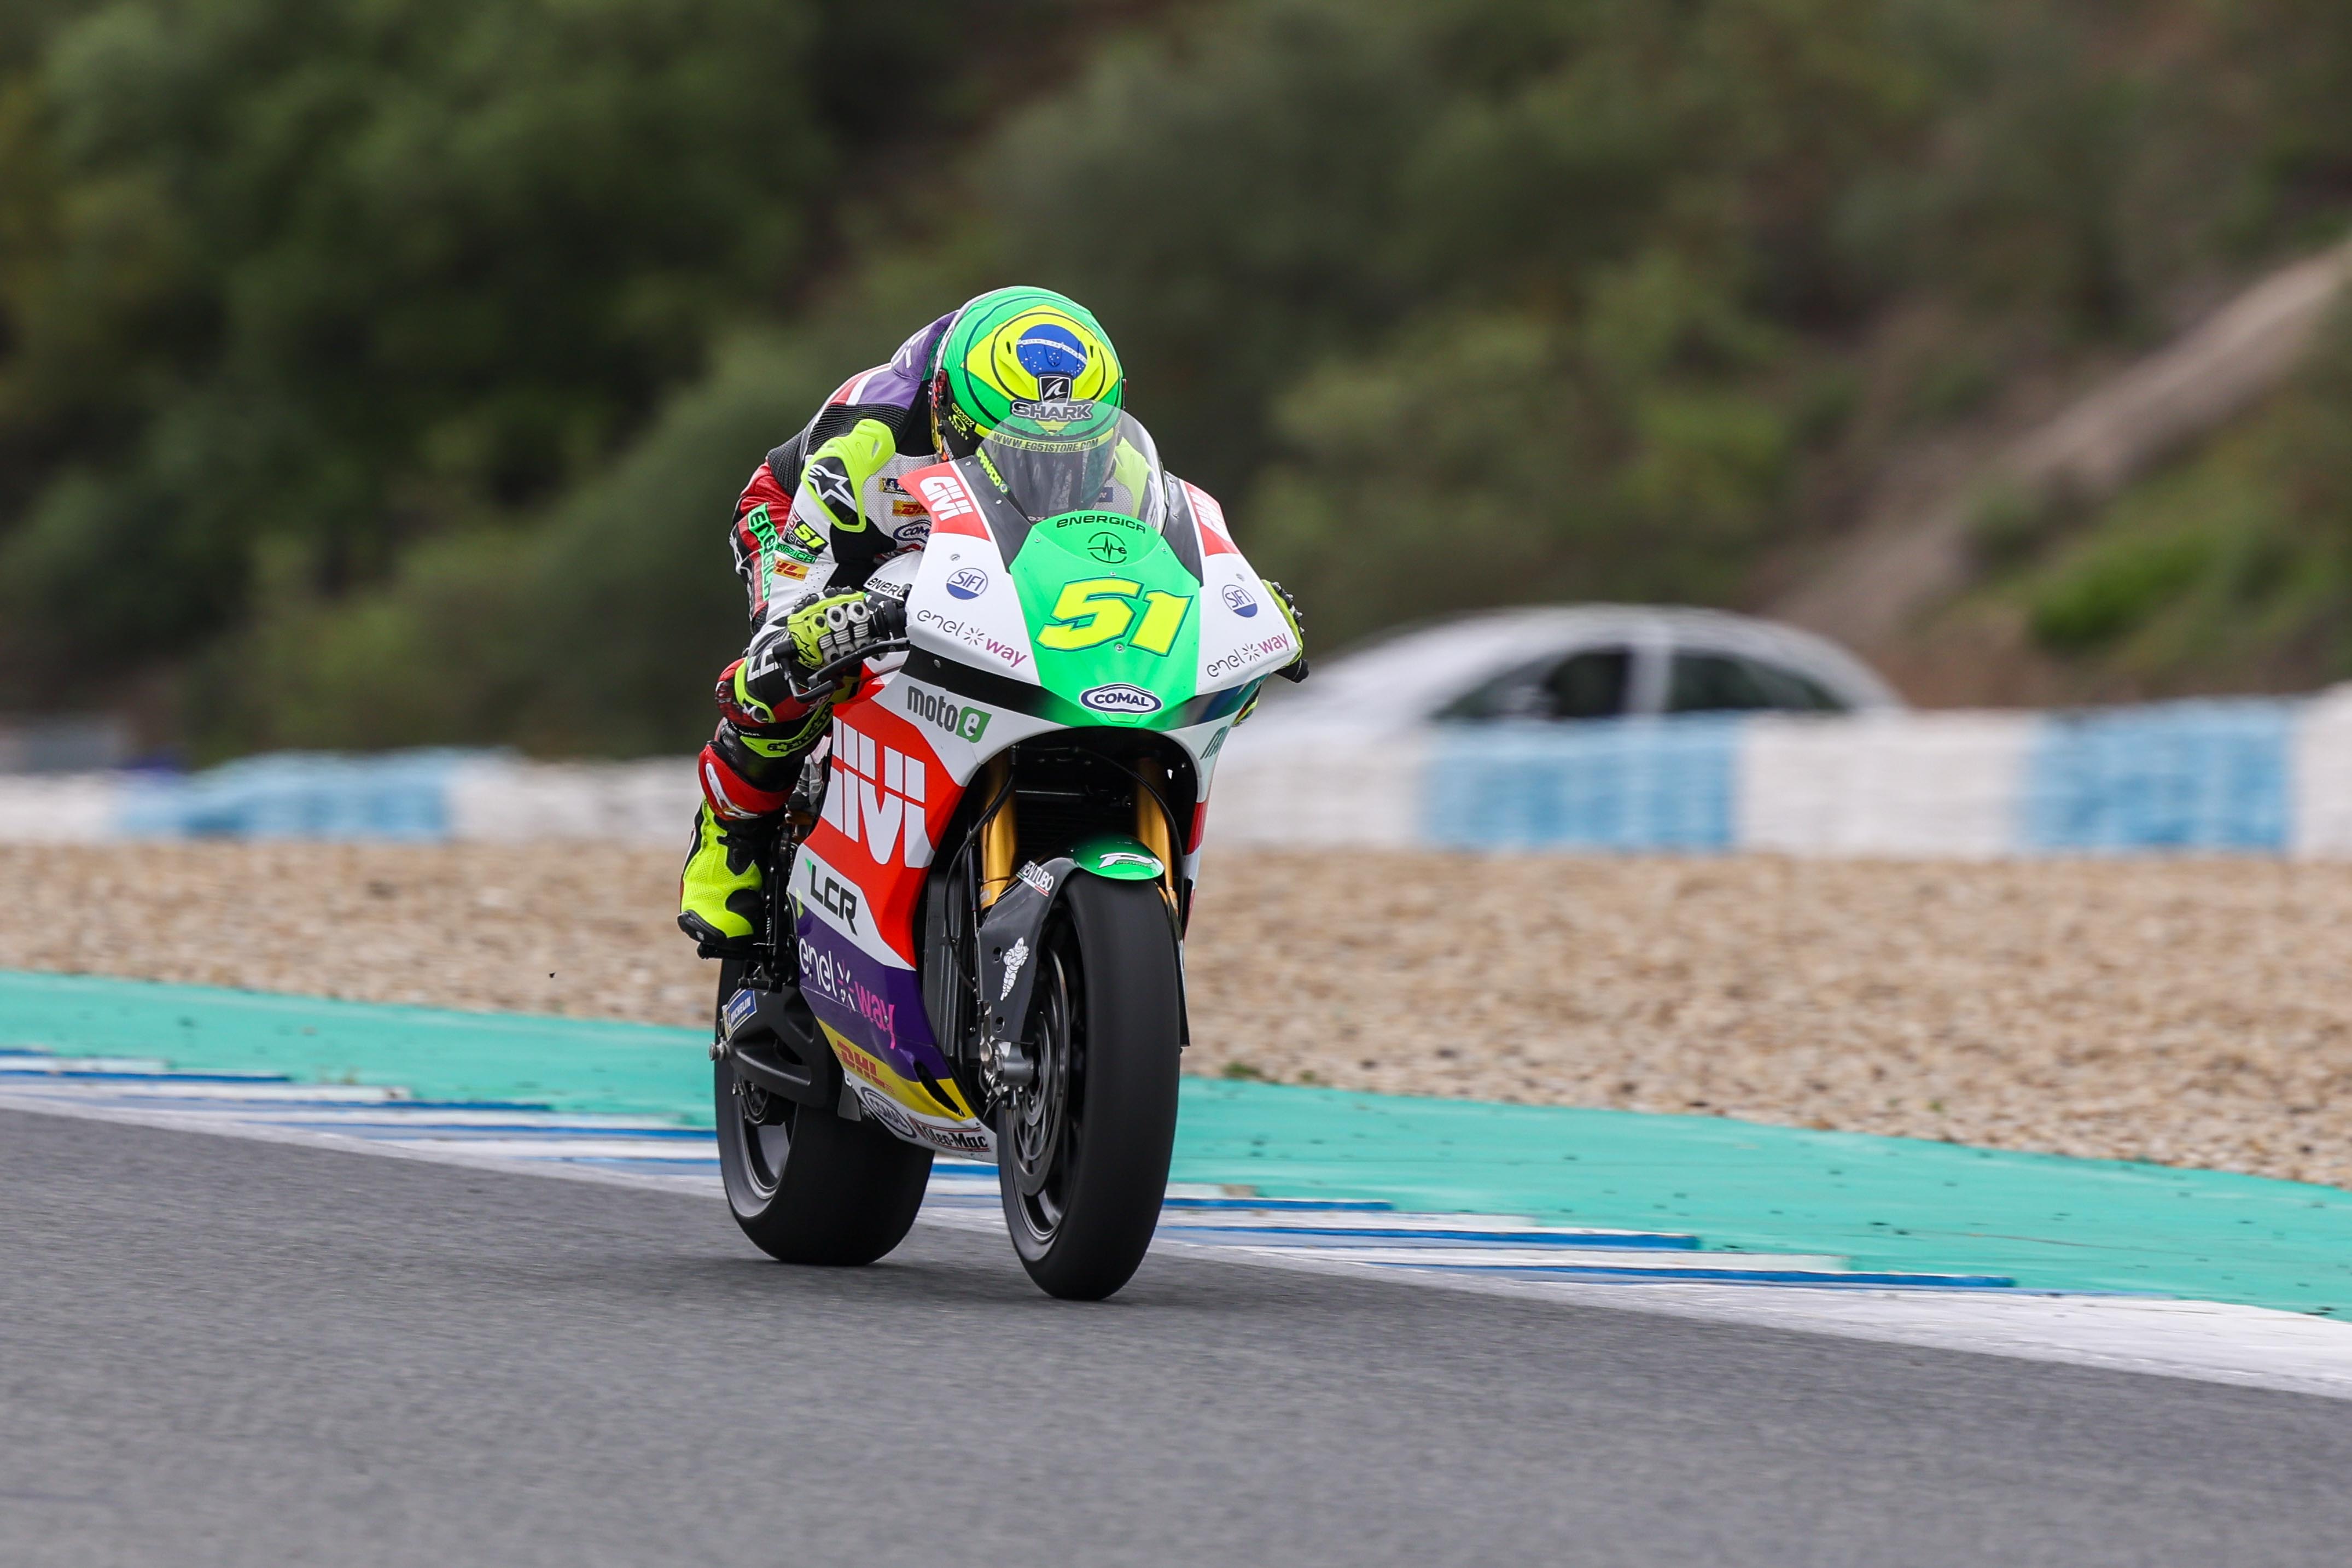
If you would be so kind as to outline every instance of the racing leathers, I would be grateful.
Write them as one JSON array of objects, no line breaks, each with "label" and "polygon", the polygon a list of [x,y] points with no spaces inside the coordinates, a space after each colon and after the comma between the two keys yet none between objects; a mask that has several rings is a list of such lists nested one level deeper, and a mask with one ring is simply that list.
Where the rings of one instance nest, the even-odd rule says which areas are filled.
[{"label": "racing leathers", "polygon": [[721,717],[697,766],[704,797],[682,882],[680,925],[708,954],[742,952],[756,936],[761,906],[760,852],[781,821],[806,758],[825,732],[835,688],[798,689],[794,675],[811,667],[795,646],[793,612],[817,610],[796,628],[807,637],[828,599],[860,593],[883,560],[922,548],[930,528],[924,508],[898,482],[907,473],[936,462],[929,370],[951,314],[912,335],[888,362],[853,377],[834,392],[803,430],[766,455],[738,499],[730,538],[736,570],[748,592],[751,630],[746,653],[721,672],[715,695]]},{"label": "racing leathers", "polygon": [[[901,476],[938,462],[930,370],[951,313],[911,336],[889,362],[852,378],[838,388],[803,431],[767,455],[739,497],[731,536],[735,565],[749,596],[751,630],[747,653],[722,671],[715,694],[721,717],[697,766],[704,797],[681,882],[680,925],[708,956],[748,954],[763,915],[762,852],[788,814],[814,819],[826,770],[803,768],[824,734],[839,685],[804,684],[802,675],[851,655],[869,631],[864,590],[884,561],[923,549],[931,528],[925,508],[899,483]],[[1298,624],[1288,595],[1268,584],[1295,633]]]}]

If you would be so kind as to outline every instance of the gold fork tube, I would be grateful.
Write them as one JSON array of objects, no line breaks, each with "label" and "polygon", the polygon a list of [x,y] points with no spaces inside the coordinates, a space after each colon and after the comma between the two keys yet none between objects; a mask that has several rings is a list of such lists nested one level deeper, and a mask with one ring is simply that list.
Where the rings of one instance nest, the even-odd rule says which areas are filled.
[{"label": "gold fork tube", "polygon": [[[1168,818],[1151,790],[1139,781],[1134,797],[1136,834],[1139,841],[1159,858],[1163,867],[1162,892],[1173,901],[1180,870],[1173,852]],[[1157,766],[1146,764],[1157,777],[1152,781],[1165,787],[1164,776]]]},{"label": "gold fork tube", "polygon": [[[989,907],[1008,890],[1013,879],[1017,847],[1017,824],[1013,800],[1008,794],[982,825],[981,832],[982,875],[979,892],[982,907]],[[1009,778],[1010,754],[1002,754],[985,766],[981,783],[984,800],[996,800]]]}]

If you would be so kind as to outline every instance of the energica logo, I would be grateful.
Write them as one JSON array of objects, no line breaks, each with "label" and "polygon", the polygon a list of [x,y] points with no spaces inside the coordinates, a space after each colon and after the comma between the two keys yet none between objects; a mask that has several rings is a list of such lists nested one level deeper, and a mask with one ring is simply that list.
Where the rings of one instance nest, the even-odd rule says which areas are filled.
[{"label": "energica logo", "polygon": [[1257,612],[1258,607],[1256,600],[1247,590],[1237,584],[1230,584],[1223,591],[1222,599],[1235,614],[1244,618],[1254,617]]},{"label": "energica logo", "polygon": [[948,578],[946,585],[949,593],[957,599],[968,601],[978,596],[987,589],[990,580],[985,571],[976,568],[965,568],[956,571]]},{"label": "energica logo", "polygon": [[1146,689],[1132,685],[1121,683],[1092,688],[1080,695],[1079,701],[1086,708],[1103,713],[1140,715],[1157,712],[1163,706],[1160,697]]}]

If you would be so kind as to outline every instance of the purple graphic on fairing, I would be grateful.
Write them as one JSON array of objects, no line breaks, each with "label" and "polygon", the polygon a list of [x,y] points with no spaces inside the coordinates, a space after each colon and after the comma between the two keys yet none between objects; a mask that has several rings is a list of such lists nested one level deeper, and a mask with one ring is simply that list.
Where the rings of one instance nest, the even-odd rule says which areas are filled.
[{"label": "purple graphic on fairing", "polygon": [[876,961],[813,914],[803,912],[797,922],[799,959],[803,995],[818,1019],[856,1045],[870,1051],[909,1081],[919,1081],[919,1070],[944,1082],[951,1072],[935,1041],[923,1004],[919,978],[914,972]]}]

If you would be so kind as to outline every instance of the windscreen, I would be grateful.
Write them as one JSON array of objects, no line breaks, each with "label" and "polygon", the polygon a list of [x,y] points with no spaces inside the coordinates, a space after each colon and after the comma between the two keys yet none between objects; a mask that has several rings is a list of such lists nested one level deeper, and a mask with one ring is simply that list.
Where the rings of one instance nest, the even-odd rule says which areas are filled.
[{"label": "windscreen", "polygon": [[1069,434],[1055,434],[1051,424],[1024,419],[1022,431],[1001,429],[982,442],[976,455],[1004,494],[1033,522],[1079,510],[1110,511],[1139,520],[1156,531],[1163,526],[1166,507],[1165,480],[1151,437],[1139,422],[1122,413],[1114,423],[1087,430],[1075,421]]}]

